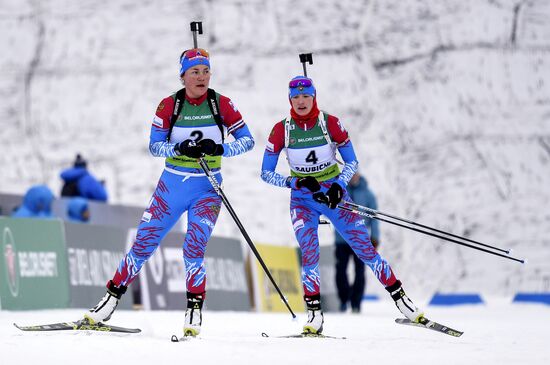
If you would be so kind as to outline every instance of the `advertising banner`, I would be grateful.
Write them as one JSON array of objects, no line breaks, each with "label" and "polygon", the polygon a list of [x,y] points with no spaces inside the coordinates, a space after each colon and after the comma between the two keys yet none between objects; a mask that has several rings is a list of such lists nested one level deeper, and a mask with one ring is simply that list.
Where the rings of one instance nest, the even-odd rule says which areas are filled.
[{"label": "advertising banner", "polygon": [[[274,246],[262,244],[255,244],[257,249],[269,270],[276,283],[289,303],[290,306],[294,312],[305,312],[305,306],[303,298],[303,291],[301,281],[301,271],[297,251],[294,247],[290,247]],[[285,312],[288,310],[285,304],[281,300],[280,296],[265,273],[262,267],[256,258],[251,253],[250,258],[254,287],[255,306],[258,311],[275,312]]]},{"label": "advertising banner", "polygon": [[69,307],[69,289],[66,250],[62,222],[56,219],[0,218],[0,248],[1,252],[0,265],[0,309],[11,310],[62,308]]},{"label": "advertising banner", "polygon": [[[204,308],[211,310],[224,310],[247,311],[251,308],[245,272],[244,262],[240,242],[234,239],[216,237],[212,237],[208,243],[205,259],[205,263],[207,274],[206,284],[207,294]],[[184,239],[184,233],[178,232],[170,232],[163,240],[160,247],[142,269],[140,273],[140,279],[143,305],[145,309],[182,310],[186,308],[186,294],[185,271],[182,248]]]},{"label": "advertising banner", "polygon": [[[128,230],[124,228],[76,223],[65,222],[65,228],[69,274],[70,292],[71,296],[70,306],[77,308],[89,308],[96,304],[106,291],[106,284],[113,276],[126,252],[126,245]],[[133,305],[131,287],[119,303],[118,308],[131,309]]]}]

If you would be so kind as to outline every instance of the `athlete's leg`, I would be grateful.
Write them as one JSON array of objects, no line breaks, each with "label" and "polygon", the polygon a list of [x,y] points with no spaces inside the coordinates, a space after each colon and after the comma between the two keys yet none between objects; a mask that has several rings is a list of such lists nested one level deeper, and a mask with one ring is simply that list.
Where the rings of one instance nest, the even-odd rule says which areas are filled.
[{"label": "athlete's leg", "polygon": [[388,262],[379,255],[371,243],[368,230],[361,216],[351,212],[339,209],[332,210],[327,208],[323,210],[323,214],[331,221],[335,228],[346,241],[353,250],[359,259],[371,268],[378,280],[386,287],[395,283],[396,279],[394,274]]},{"label": "athlete's leg", "polygon": [[183,246],[183,256],[186,269],[186,284],[188,293],[204,293],[206,286],[206,273],[204,265],[204,256],[207,245],[217,220],[221,207],[221,198],[215,192],[206,178],[201,177],[193,178],[193,190],[194,198],[191,202],[188,212],[188,223],[187,232]]},{"label": "athlete's leg", "polygon": [[309,206],[307,200],[303,198],[291,197],[290,209],[291,219],[295,235],[301,250],[302,256],[302,282],[305,296],[319,295],[320,289],[319,256],[320,254],[318,236],[318,220],[320,214]]},{"label": "athlete's leg", "polygon": [[162,239],[182,214],[186,203],[180,191],[185,187],[181,177],[164,171],[160,178],[155,191],[149,205],[145,211],[140,222],[134,243],[119,265],[112,280],[107,283],[107,292],[98,304],[85,313],[84,317],[91,323],[108,321],[116,308],[121,297],[126,291],[127,287],[137,276],[143,265],[155,251]]},{"label": "athlete's leg", "polygon": [[296,197],[297,194],[291,194],[291,203],[290,208],[291,218],[296,238],[299,244],[302,255],[302,282],[304,290],[304,298],[306,305],[308,314],[308,318],[303,327],[303,332],[314,333],[321,333],[323,329],[324,318],[321,306],[320,295],[320,281],[319,258],[320,252],[317,232],[318,228],[319,212],[311,208],[312,199]]},{"label": "athlete's leg", "polygon": [[182,193],[186,188],[186,183],[181,176],[164,171],[162,174],[148,206],[143,214],[134,242],[130,250],[121,262],[112,280],[116,286],[128,286],[136,277],[144,264],[151,256],[157,248],[164,237],[178,220],[183,213],[187,204],[185,197]]},{"label": "athlete's leg", "polygon": [[187,306],[185,315],[184,336],[196,336],[200,333],[202,322],[202,307],[205,299],[206,283],[206,270],[204,264],[204,255],[206,250],[207,244],[213,230],[219,214],[221,206],[221,197],[217,195],[208,181],[206,177],[197,177],[192,179],[193,189],[193,197],[188,212],[188,222],[187,233],[183,245],[183,255],[186,272]]},{"label": "athlete's leg", "polygon": [[[377,253],[370,240],[370,236],[367,228],[361,216],[345,210],[337,209],[332,210],[325,206],[321,212],[333,223],[335,228],[351,247],[360,260],[370,267],[376,277],[390,294],[394,300],[397,307],[406,317],[413,321],[417,321],[423,316],[423,312],[419,310],[405,293],[399,280],[397,280],[388,262]],[[350,200],[347,191],[344,195],[344,200]]]}]

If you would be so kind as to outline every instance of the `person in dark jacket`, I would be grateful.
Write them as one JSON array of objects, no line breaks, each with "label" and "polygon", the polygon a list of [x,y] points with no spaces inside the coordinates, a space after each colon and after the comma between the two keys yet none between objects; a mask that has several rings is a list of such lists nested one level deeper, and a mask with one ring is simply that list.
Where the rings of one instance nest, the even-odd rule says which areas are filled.
[{"label": "person in dark jacket", "polygon": [[64,186],[62,187],[61,196],[66,197],[79,196],[91,200],[106,202],[108,198],[106,190],[102,183],[96,179],[93,175],[91,175],[87,169],[87,162],[78,153],[76,159],[72,168],[68,168],[61,172],[60,176],[64,181]]},{"label": "person in dark jacket", "polygon": [[[337,231],[335,231],[336,286],[340,303],[340,311],[345,312],[348,307],[348,303],[351,304],[352,312],[359,313],[361,302],[365,289],[365,265],[355,254],[351,248]],[[360,205],[368,207],[372,209],[377,209],[377,204],[375,196],[368,186],[367,180],[357,172],[350,181],[347,188],[353,202]],[[379,243],[379,232],[378,221],[370,218],[364,218],[365,224],[371,234],[371,242],[376,249]],[[353,258],[355,277],[352,285],[350,285],[347,272],[348,262],[351,257]]]},{"label": "person in dark jacket", "polygon": [[54,196],[50,189],[45,185],[37,185],[31,187],[26,193],[23,199],[22,205],[18,207],[12,215],[15,218],[52,218],[53,216],[51,210],[52,203],[54,199]]}]

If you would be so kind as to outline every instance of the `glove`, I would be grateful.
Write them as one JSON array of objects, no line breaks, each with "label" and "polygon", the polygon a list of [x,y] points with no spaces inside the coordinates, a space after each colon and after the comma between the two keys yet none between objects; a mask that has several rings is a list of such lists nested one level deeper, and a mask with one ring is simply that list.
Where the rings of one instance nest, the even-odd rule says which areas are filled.
[{"label": "glove", "polygon": [[186,140],[177,144],[176,144],[174,148],[177,154],[181,156],[183,155],[188,157],[195,158],[199,158],[203,156],[203,154],[200,147],[196,145],[194,141],[190,140]]},{"label": "glove", "polygon": [[224,151],[224,148],[222,144],[218,144],[213,141],[214,140],[208,139],[204,139],[199,141],[197,145],[198,145],[201,150],[203,154],[214,156],[218,156],[223,155]]},{"label": "glove", "polygon": [[321,192],[317,192],[313,194],[313,200],[321,204],[329,205],[329,201],[328,196]]},{"label": "glove", "polygon": [[326,194],[326,195],[328,199],[328,205],[330,209],[335,209],[338,204],[342,200],[343,196],[343,190],[341,186],[337,183],[333,183],[328,190]]},{"label": "glove", "polygon": [[296,185],[299,188],[306,188],[310,191],[314,193],[320,190],[321,188],[320,184],[319,183],[314,177],[310,176],[306,176],[306,177],[297,178]]}]

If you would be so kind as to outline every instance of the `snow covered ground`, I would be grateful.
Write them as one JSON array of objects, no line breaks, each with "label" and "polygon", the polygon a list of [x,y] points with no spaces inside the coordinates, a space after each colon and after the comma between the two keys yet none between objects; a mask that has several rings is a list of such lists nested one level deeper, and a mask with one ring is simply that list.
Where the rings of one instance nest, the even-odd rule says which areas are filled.
[{"label": "snow covered ground", "polygon": [[135,335],[127,335],[81,332],[38,333],[22,332],[12,326],[13,322],[25,325],[54,322],[78,318],[82,312],[77,310],[58,310],[23,312],[0,311],[0,363],[5,364],[30,364],[57,365],[61,363],[77,363],[81,365],[104,363],[145,364],[262,364],[266,365],[341,364],[514,364],[542,365],[550,363],[550,349],[547,344],[550,333],[550,307],[539,305],[513,305],[493,300],[487,306],[427,307],[427,311],[433,318],[465,332],[461,338],[455,338],[423,329],[397,325],[393,321],[398,315],[397,309],[388,301],[365,303],[361,315],[329,313],[325,315],[325,331],[326,335],[345,336],[345,340],[323,339],[293,339],[263,338],[260,333],[265,332],[273,336],[299,332],[305,315],[299,313],[297,321],[292,321],[290,314],[273,314],[205,311],[201,338],[186,342],[170,343],[171,334],[181,334],[184,313],[179,311],[167,312],[162,311],[146,312],[118,311],[111,321],[115,324],[141,328],[143,333]]}]

